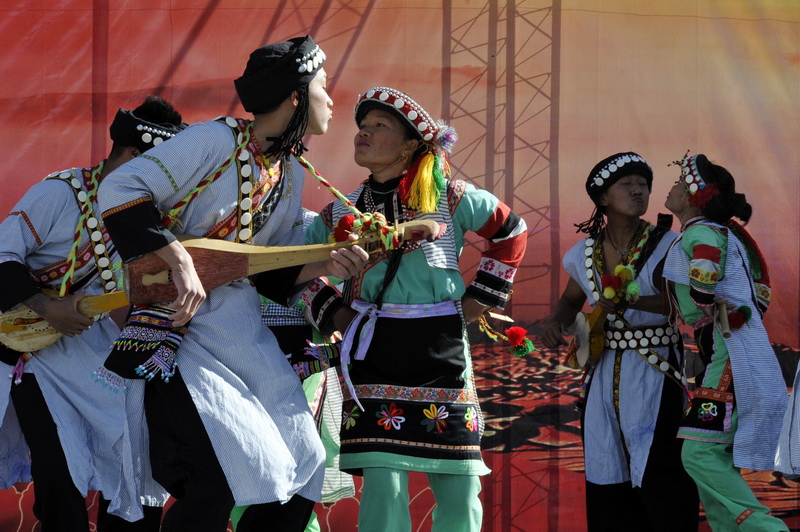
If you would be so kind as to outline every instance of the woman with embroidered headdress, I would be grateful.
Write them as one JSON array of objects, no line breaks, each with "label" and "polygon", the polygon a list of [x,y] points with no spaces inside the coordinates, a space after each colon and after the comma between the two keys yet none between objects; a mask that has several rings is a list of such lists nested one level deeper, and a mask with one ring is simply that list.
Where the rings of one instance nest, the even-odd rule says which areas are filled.
[{"label": "woman with embroidered headdress", "polygon": [[664,277],[669,280],[672,302],[684,322],[693,326],[696,343],[705,368],[696,378],[697,387],[678,434],[684,441],[682,457],[685,467],[696,483],[709,523],[714,530],[787,531],[787,526],[759,502],[739,472],[740,468],[773,471],[775,454],[788,395],[778,362],[762,322],[762,316],[769,303],[770,292],[767,265],[754,240],[734,217],[747,224],[753,211],[744,194],[736,192],[734,178],[724,167],[711,163],[704,154],[687,155],[677,163],[681,169],[681,176],[670,191],[665,204],[681,221],[681,234],[669,251],[664,268]]},{"label": "woman with embroidered headdress", "polygon": [[243,107],[254,115],[252,120],[225,118],[192,125],[176,137],[110,174],[101,186],[100,205],[110,233],[124,261],[152,252],[168,264],[179,295],[173,303],[135,308],[99,375],[113,384],[114,373],[147,378],[143,403],[150,432],[153,475],[176,499],[163,518],[162,531],[225,531],[233,505],[248,506],[238,523],[239,532],[257,530],[303,530],[320,495],[324,471],[324,451],[302,389],[271,331],[261,324],[259,293],[283,304],[292,294],[295,286],[323,274],[347,278],[364,265],[367,253],[357,247],[337,250],[329,261],[268,272],[204,291],[192,259],[172,232],[249,244],[274,246],[302,244],[303,233],[301,201],[304,174],[294,155],[303,154],[303,135],[326,133],[333,103],[326,92],[325,54],[308,35],[260,47],[251,53],[243,75],[234,82]]},{"label": "woman with embroidered headdress", "polygon": [[[365,270],[345,283],[343,295],[319,280],[302,295],[314,320],[323,331],[332,322],[345,332],[340,354],[346,383],[340,459],[341,470],[364,476],[359,515],[359,531],[411,531],[407,482],[409,471],[426,472],[436,500],[432,530],[477,531],[481,528],[480,476],[489,473],[481,458],[480,445],[483,423],[474,383],[465,324],[477,319],[487,307],[503,308],[510,294],[513,279],[526,247],[526,223],[493,195],[450,177],[448,156],[456,139],[454,129],[436,121],[408,95],[387,87],[376,87],[361,95],[356,106],[355,162],[370,171],[370,177],[348,197],[361,212],[380,214],[370,219],[371,223],[388,223],[422,219],[438,221],[444,232],[435,242],[414,243],[371,257]],[[341,239],[355,222],[343,202],[330,203],[306,231],[307,243],[327,242],[332,233]],[[474,280],[465,287],[457,261],[468,230],[489,240]],[[331,318],[330,313],[344,305],[352,307],[355,317],[350,323]]]},{"label": "woman with embroidered headdress", "polygon": [[562,262],[571,279],[544,326],[542,342],[552,348],[564,343],[563,333],[574,322],[587,301],[595,310],[589,318],[595,321],[597,353],[581,366],[573,359],[567,362],[576,367],[584,367],[583,388],[580,400],[586,476],[586,512],[589,531],[626,531],[661,530],[671,532],[697,530],[699,506],[694,485],[680,464],[680,442],[675,437],[687,396],[680,371],[683,354],[678,330],[667,323],[665,295],[661,293],[660,265],[675,234],[664,227],[653,225],[642,218],[648,209],[653,173],[646,161],[636,153],[626,152],[609,156],[595,165],[586,182],[586,191],[596,207],[592,217],[577,228],[588,235],[567,252]]}]

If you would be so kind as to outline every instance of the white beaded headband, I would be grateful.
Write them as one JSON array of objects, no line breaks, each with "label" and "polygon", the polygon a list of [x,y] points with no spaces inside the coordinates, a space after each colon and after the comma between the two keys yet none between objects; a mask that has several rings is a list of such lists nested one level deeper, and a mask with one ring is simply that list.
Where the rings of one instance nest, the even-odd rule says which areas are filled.
[{"label": "white beaded headband", "polygon": [[633,162],[639,162],[647,164],[643,158],[634,154],[625,154],[614,159],[596,173],[593,178],[590,185],[592,187],[601,187],[612,177],[614,173],[623,168],[627,164]]},{"label": "white beaded headband", "polygon": [[315,45],[315,47],[308,53],[301,57],[296,58],[295,61],[299,64],[298,71],[299,73],[312,72],[316,70],[319,66],[323,64],[326,59],[326,54],[321,49],[319,45]]},{"label": "white beaded headband", "polygon": [[154,147],[160,144],[165,140],[171,138],[177,134],[177,132],[172,132],[142,124],[137,124],[136,129],[137,131],[141,132],[141,141],[146,144],[152,144]]}]

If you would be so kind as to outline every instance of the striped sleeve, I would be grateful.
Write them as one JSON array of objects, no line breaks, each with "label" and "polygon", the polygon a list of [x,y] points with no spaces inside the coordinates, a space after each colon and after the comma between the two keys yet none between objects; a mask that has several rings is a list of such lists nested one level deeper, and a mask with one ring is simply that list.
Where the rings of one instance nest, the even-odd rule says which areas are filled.
[{"label": "striped sleeve", "polygon": [[714,304],[717,283],[722,278],[724,271],[724,255],[723,250],[727,249],[727,237],[708,227],[691,227],[685,233],[682,245],[689,258],[690,297],[698,307],[708,307]]},{"label": "striped sleeve", "polygon": [[[192,125],[168,141],[152,148],[144,154],[129,161],[112,171],[100,184],[98,195],[100,212],[120,253],[126,261],[169,244],[174,238],[162,222],[163,215],[179,202],[191,194],[200,181],[227,159],[235,146],[227,125],[214,122],[207,122]],[[218,206],[219,196],[226,193],[233,194],[235,189],[229,192],[222,184],[215,183],[216,188],[212,186],[193,200],[193,207],[201,213]],[[181,217],[176,229],[183,231]]]},{"label": "striped sleeve", "polygon": [[485,305],[503,309],[508,301],[517,269],[521,263],[525,253],[527,242],[527,227],[525,221],[515,213],[510,208],[488,192],[470,188],[469,186],[456,212],[456,220],[465,221],[458,211],[466,211],[470,219],[466,226],[488,241],[488,245],[482,255],[479,267],[474,279],[467,288],[466,294]]},{"label": "striped sleeve", "polygon": [[[30,272],[41,266],[43,262],[32,262],[32,258],[37,255],[45,256],[49,262],[54,254],[54,246],[63,245],[66,252],[70,243],[62,244],[60,240],[72,234],[79,215],[77,206],[70,190],[59,181],[46,180],[32,186],[19,201],[5,220],[0,223],[0,311],[7,311],[41,291],[38,283]],[[75,219],[69,218],[74,211]]]}]

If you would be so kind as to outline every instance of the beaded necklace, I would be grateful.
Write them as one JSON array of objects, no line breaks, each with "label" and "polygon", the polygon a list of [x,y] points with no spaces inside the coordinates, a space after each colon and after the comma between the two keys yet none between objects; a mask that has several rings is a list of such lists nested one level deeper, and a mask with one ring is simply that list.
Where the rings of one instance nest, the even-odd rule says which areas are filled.
[{"label": "beaded necklace", "polygon": [[[584,249],[586,273],[590,288],[595,301],[598,301],[602,292],[601,280],[594,278],[595,269],[602,274],[605,272],[605,257],[602,244],[602,239],[596,240],[589,236],[585,241],[585,249]],[[642,251],[649,237],[653,227],[649,222],[642,219],[636,233],[631,241],[636,243],[629,247],[623,258],[623,263],[630,265],[638,275],[636,268]]]},{"label": "beaded necklace", "polygon": [[[281,179],[283,166],[283,161],[279,161],[273,166],[265,155],[255,135],[252,135],[253,121],[245,127],[246,134],[250,139],[247,145],[248,152],[254,154],[254,159],[259,169],[259,178],[265,171],[268,176],[265,180],[254,180],[254,173],[252,167],[248,164],[242,164],[239,174],[239,188],[240,196],[237,205],[237,218],[239,227],[234,241],[250,243],[253,235],[253,207],[257,202],[256,211],[263,207],[265,201],[270,191]],[[260,201],[254,196],[257,192],[260,197]],[[241,121],[239,125],[243,125],[244,121]],[[261,185],[257,189],[256,184]]]},{"label": "beaded necklace", "polygon": [[391,203],[394,215],[386,219],[400,223],[408,221],[413,218],[413,214],[408,211],[400,200],[397,188],[383,192],[373,190],[369,182],[364,185],[363,196],[364,204],[367,211],[372,213],[377,212],[385,212],[388,202],[382,202],[377,206],[375,202],[374,195],[384,196],[392,193]]}]

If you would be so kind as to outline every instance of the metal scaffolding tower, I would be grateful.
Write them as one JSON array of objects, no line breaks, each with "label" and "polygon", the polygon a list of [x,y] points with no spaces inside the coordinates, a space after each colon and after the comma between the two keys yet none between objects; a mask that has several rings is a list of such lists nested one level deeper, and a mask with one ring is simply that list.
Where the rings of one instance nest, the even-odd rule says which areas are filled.
[{"label": "metal scaffolding tower", "polygon": [[[527,321],[546,316],[560,294],[560,274],[558,158],[558,118],[560,1],[489,0],[480,8],[454,7],[452,0],[445,0],[443,34],[442,113],[458,131],[460,139],[453,157],[453,175],[492,191],[527,221],[529,229],[528,254],[514,282],[513,313],[515,320]],[[485,440],[495,452],[483,455],[489,467],[507,481],[487,485],[482,493],[486,515],[484,525],[486,532],[524,530],[526,525],[517,519],[538,504],[552,505],[558,501],[559,472],[552,468],[545,474],[530,475],[513,466],[510,453],[516,446],[510,431],[503,430],[503,421],[516,415],[492,397],[483,397],[482,404],[494,410],[497,426],[487,426],[487,433],[496,435]],[[513,492],[511,479],[526,476],[525,485],[546,496],[531,497]],[[476,244],[467,242],[472,249],[465,248],[462,271],[470,271],[479,259]],[[558,530],[558,512],[548,507],[548,530]],[[514,373],[514,365],[501,359],[496,363]],[[484,379],[491,379],[491,375],[479,375]]]},{"label": "metal scaffolding tower", "polygon": [[[535,2],[520,0],[490,0],[478,9],[454,8],[452,0],[446,0],[444,6],[442,90],[442,113],[458,131],[460,139],[453,157],[454,175],[494,192],[527,221],[529,228],[528,258],[517,275],[513,302],[517,314],[528,318],[541,317],[558,298],[560,286],[560,250],[557,232],[550,229],[559,227],[558,212],[557,150],[558,130],[558,34],[560,7],[559,1]],[[544,283],[550,290],[526,290],[535,282],[540,288]]]}]

